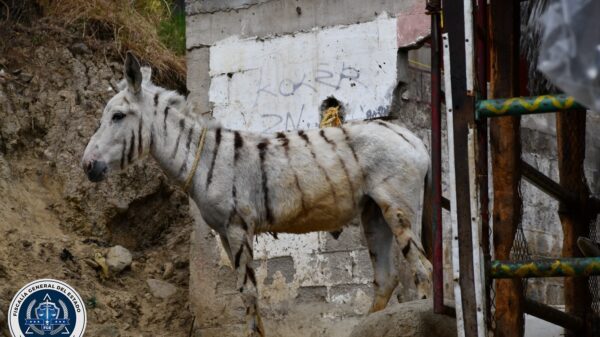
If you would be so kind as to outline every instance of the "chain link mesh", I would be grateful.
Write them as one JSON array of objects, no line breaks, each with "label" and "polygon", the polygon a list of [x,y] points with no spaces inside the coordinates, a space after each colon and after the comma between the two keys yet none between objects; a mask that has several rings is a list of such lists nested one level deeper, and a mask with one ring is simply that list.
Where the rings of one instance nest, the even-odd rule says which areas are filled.
[{"label": "chain link mesh", "polygon": [[[596,317],[592,321],[592,326],[593,330],[596,334],[600,334],[600,276],[593,276],[588,278],[589,285],[589,289],[591,296],[591,307],[593,312]],[[590,224],[590,229],[589,238],[595,241],[600,242],[600,216],[597,216],[596,221]]]},{"label": "chain link mesh", "polygon": [[[513,246],[511,250],[511,260],[522,261],[527,260],[531,260],[531,256],[526,238],[524,233],[523,226],[521,221],[518,226],[513,243]],[[528,282],[528,278],[522,279],[523,291],[523,295],[525,298],[527,294]]]}]

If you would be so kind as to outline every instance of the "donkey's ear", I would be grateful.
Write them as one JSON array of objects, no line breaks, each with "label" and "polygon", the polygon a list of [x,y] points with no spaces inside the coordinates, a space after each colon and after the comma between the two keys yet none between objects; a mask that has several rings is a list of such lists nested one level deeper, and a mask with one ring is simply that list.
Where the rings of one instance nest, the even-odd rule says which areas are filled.
[{"label": "donkey's ear", "polygon": [[133,94],[139,93],[141,89],[142,79],[142,74],[140,70],[140,66],[138,61],[132,53],[128,51],[126,55],[125,66],[124,72],[126,80],[127,80],[128,88]]}]

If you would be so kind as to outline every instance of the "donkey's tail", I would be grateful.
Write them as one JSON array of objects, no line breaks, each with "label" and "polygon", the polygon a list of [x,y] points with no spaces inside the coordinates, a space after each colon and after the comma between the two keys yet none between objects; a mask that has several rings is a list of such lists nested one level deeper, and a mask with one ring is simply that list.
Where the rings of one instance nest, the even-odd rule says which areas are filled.
[{"label": "donkey's tail", "polygon": [[433,254],[433,228],[432,217],[433,213],[432,204],[433,192],[432,194],[433,180],[431,166],[430,164],[424,180],[423,202],[422,213],[421,241],[427,257],[432,262]]}]

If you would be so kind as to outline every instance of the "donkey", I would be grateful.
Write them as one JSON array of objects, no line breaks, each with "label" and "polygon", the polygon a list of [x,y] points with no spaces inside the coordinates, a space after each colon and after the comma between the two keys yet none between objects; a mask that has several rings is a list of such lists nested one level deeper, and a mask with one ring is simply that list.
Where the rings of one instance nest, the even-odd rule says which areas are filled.
[{"label": "donkey", "polygon": [[246,316],[251,336],[265,336],[257,306],[257,283],[251,264],[253,260],[253,235],[266,232],[304,233],[314,231],[337,231],[360,214],[374,270],[375,295],[370,312],[384,309],[399,281],[398,259],[401,253],[410,264],[420,298],[427,297],[430,291],[431,265],[424,254],[422,246],[411,230],[411,224],[417,214],[418,202],[429,167],[428,153],[420,139],[403,127],[383,121],[347,123],[342,126],[313,130],[261,134],[225,129],[216,122],[194,117],[187,111],[184,97],[155,85],[150,81],[151,69],[140,66],[134,55],[127,53],[124,70],[125,80],[121,82],[119,92],[109,100],[103,112],[100,126],[88,143],[82,159],[82,168],[92,182],[102,181],[109,173],[121,170],[149,154],[154,157],[165,172],[185,189],[197,205],[205,222],[218,233],[237,274],[237,285],[246,308]]}]

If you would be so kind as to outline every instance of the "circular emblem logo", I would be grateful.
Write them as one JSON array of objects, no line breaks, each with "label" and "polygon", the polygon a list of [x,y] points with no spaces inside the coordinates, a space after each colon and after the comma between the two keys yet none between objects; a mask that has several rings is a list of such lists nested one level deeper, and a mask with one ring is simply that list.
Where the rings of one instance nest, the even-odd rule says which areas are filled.
[{"label": "circular emblem logo", "polygon": [[17,292],[10,305],[8,315],[8,321],[9,329],[13,337],[30,337],[45,336],[68,337],[82,337],[86,326],[86,315],[85,306],[79,294],[69,285],[61,281],[50,279],[40,279],[27,284]]}]

